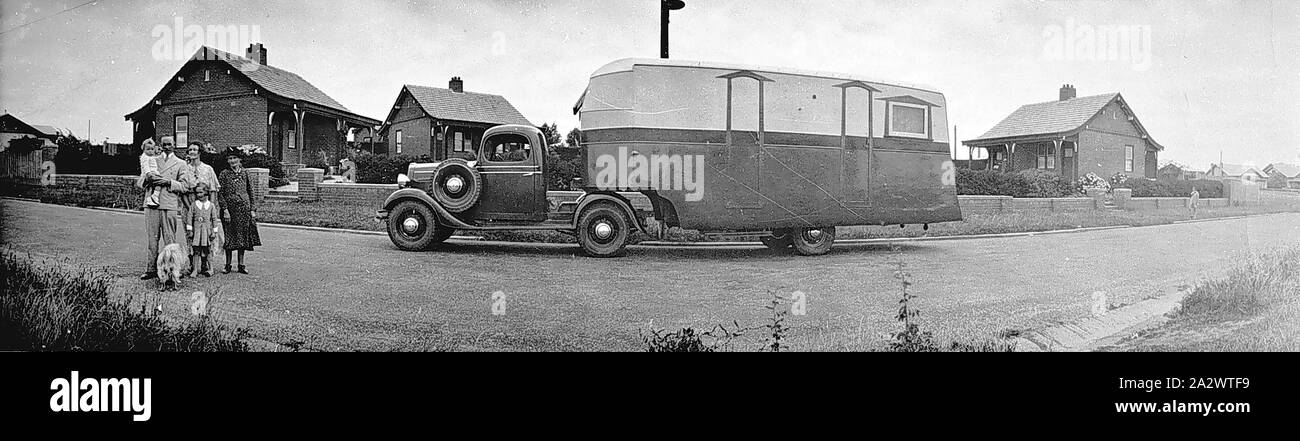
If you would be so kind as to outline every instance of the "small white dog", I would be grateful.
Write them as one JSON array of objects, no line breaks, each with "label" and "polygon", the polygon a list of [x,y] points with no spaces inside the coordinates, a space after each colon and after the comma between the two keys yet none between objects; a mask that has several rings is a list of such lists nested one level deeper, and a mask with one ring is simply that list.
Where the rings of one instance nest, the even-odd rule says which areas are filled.
[{"label": "small white dog", "polygon": [[179,244],[173,243],[165,246],[159,254],[156,261],[158,277],[164,291],[170,291],[175,290],[182,274],[189,262],[188,258],[183,252]]}]

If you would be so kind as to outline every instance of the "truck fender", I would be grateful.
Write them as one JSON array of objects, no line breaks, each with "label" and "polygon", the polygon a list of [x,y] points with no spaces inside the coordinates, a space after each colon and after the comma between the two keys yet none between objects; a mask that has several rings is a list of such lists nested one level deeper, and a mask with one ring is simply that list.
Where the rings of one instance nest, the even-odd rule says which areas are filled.
[{"label": "truck fender", "polygon": [[638,231],[648,234],[640,218],[636,214],[630,201],[618,194],[604,193],[585,193],[577,202],[574,213],[574,217],[575,229],[579,217],[587,205],[601,201],[609,201],[621,208],[628,217],[635,225]]},{"label": "truck fender", "polygon": [[396,191],[389,195],[384,203],[383,208],[386,216],[388,211],[399,202],[403,200],[413,199],[423,202],[432,208],[439,217],[439,220],[451,227],[462,229],[472,229],[474,227],[464,223],[452,215],[425,192],[416,188],[404,188]]}]

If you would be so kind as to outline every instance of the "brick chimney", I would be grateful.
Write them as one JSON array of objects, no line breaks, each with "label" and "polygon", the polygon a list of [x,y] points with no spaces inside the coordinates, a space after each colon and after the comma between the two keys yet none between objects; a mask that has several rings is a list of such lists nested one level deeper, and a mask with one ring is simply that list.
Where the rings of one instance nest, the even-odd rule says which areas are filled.
[{"label": "brick chimney", "polygon": [[463,80],[459,77],[452,77],[449,83],[449,89],[456,93],[464,93],[463,86]]},{"label": "brick chimney", "polygon": [[1074,86],[1069,84],[1065,84],[1060,88],[1059,95],[1059,100],[1064,101],[1075,98],[1077,95],[1076,90]]},{"label": "brick chimney", "polygon": [[261,43],[252,43],[248,48],[246,52],[246,58],[254,61],[260,65],[267,66],[267,51]]}]

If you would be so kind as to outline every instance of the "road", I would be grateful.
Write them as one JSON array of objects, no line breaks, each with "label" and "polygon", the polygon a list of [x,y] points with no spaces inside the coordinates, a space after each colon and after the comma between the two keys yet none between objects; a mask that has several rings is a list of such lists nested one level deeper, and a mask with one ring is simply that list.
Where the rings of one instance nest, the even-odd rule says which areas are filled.
[{"label": "road", "polygon": [[[582,258],[576,245],[521,245],[454,241],[438,251],[412,253],[395,250],[386,237],[265,227],[260,232],[266,246],[248,255],[251,275],[230,274],[188,281],[182,293],[156,294],[156,285],[135,279],[143,271],[140,215],[0,200],[3,245],[17,250],[107,269],[126,291],[158,295],[166,314],[185,317],[190,290],[220,291],[212,306],[221,320],[250,329],[257,338],[274,342],[303,341],[308,349],[332,350],[639,350],[641,332],[650,328],[708,327],[720,323],[762,324],[770,312],[763,307],[774,292],[787,296],[796,291],[806,294],[807,314],[789,317],[791,350],[868,350],[881,347],[881,337],[899,328],[893,318],[901,286],[893,276],[897,262],[905,262],[923,328],[942,340],[981,340],[1005,330],[1037,329],[1087,316],[1096,291],[1106,292],[1109,304],[1131,304],[1219,274],[1247,253],[1278,246],[1300,246],[1300,213],[1182,224],[1024,237],[918,242],[897,246],[838,246],[826,256],[802,257],[780,254],[760,248],[706,249],[631,247],[627,257],[611,259]],[[747,351],[760,344],[758,335],[734,341],[732,348]],[[496,291],[505,297],[493,314]]]}]

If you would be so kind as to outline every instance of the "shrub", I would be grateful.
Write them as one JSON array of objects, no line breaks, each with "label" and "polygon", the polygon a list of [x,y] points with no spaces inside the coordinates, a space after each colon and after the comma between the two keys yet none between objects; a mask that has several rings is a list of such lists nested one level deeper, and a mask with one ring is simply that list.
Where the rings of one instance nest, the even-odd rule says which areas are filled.
[{"label": "shrub", "polygon": [[1129,180],[1129,177],[1125,174],[1121,172],[1117,172],[1108,180],[1112,188],[1119,186]]},{"label": "shrub", "polygon": [[969,195],[1002,195],[1002,184],[1004,180],[1004,174],[998,171],[982,170],[957,169],[957,182],[958,194]]},{"label": "shrub", "polygon": [[247,351],[246,331],[230,329],[213,321],[205,312],[196,312],[199,318],[182,325],[170,324],[162,319],[154,309],[142,304],[139,310],[132,309],[130,296],[123,300],[112,300],[110,293],[117,279],[106,272],[87,270],[75,271],[47,262],[37,263],[8,251],[0,252],[0,351]]},{"label": "shrub", "polygon": [[1020,187],[1026,191],[1022,195],[1013,195],[1019,197],[1028,197],[1049,198],[1071,196],[1074,192],[1073,185],[1056,172],[1044,170],[1025,170],[1015,174],[1017,179],[1024,180]]},{"label": "shrub", "polygon": [[791,328],[784,323],[789,312],[780,306],[789,299],[781,297],[773,291],[768,291],[772,298],[765,307],[771,312],[768,324],[751,327],[742,327],[737,321],[733,321],[732,326],[716,325],[711,330],[700,332],[689,326],[678,331],[666,332],[662,330],[651,329],[648,336],[643,331],[641,336],[647,352],[716,352],[728,346],[734,339],[744,336],[747,332],[760,331],[764,334],[759,351],[779,352],[785,345],[780,342],[786,339]]},{"label": "shrub", "polygon": [[1042,170],[1028,170],[1012,173],[993,171],[958,169],[957,179],[958,193],[968,195],[998,195],[1018,197],[1064,197],[1075,193],[1073,186],[1059,175],[1053,172]]},{"label": "shrub", "polygon": [[410,162],[425,162],[428,158],[417,158],[407,155],[387,156],[361,152],[353,159],[357,170],[357,175],[356,179],[358,183],[392,184],[397,182],[396,177],[400,174],[406,173]]},{"label": "shrub", "polygon": [[1100,190],[1104,192],[1110,192],[1111,188],[1109,182],[1094,173],[1090,172],[1079,179],[1076,183],[1076,191],[1081,194],[1086,194],[1090,190]]},{"label": "shrub", "polygon": [[573,179],[579,176],[584,166],[582,162],[581,150],[576,148],[557,148],[549,148],[545,161],[547,177],[547,190],[571,190]]}]

